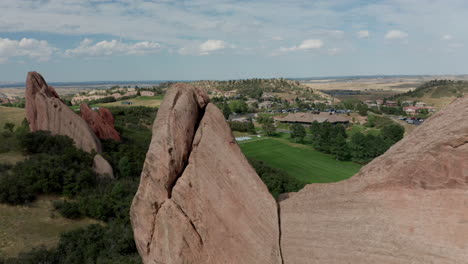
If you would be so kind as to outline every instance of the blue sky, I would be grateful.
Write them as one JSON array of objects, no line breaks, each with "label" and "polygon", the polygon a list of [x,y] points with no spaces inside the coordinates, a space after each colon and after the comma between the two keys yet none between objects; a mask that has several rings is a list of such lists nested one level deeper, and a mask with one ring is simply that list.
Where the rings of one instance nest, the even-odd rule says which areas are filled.
[{"label": "blue sky", "polygon": [[468,74],[468,1],[464,0],[380,0],[367,1],[349,0],[256,0],[192,0],[188,1],[170,0],[0,0],[0,82],[23,81],[27,71],[35,70],[41,72],[49,81],[140,80],[163,80],[224,79],[284,77],[305,77],[389,74]]}]

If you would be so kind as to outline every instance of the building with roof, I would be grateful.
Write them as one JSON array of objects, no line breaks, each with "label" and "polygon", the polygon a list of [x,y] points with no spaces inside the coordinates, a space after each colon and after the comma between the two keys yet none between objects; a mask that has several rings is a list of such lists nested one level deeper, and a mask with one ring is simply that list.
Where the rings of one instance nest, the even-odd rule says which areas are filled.
[{"label": "building with roof", "polygon": [[274,117],[274,120],[281,123],[297,123],[306,125],[310,125],[311,123],[316,122],[320,123],[327,122],[334,124],[341,124],[346,125],[350,123],[350,118],[345,115],[340,115],[334,114],[327,112],[314,113],[304,112],[299,112],[297,113],[291,113],[286,116],[280,116]]}]

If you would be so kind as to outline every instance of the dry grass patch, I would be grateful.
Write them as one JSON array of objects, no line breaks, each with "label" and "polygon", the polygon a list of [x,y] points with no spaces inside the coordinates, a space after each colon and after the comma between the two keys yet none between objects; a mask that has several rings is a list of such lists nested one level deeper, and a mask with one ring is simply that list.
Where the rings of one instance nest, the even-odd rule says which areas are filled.
[{"label": "dry grass patch", "polygon": [[0,131],[4,129],[3,128],[4,124],[8,122],[13,123],[18,127],[26,116],[25,110],[24,108],[20,108],[8,107],[0,106]]},{"label": "dry grass patch", "polygon": [[28,251],[37,246],[44,245],[49,248],[55,246],[59,239],[61,233],[99,222],[90,219],[76,220],[71,220],[61,217],[58,213],[53,211],[52,201],[57,198],[47,197],[46,196],[27,206],[13,206],[0,204],[0,256],[5,257],[13,257],[22,251]]}]

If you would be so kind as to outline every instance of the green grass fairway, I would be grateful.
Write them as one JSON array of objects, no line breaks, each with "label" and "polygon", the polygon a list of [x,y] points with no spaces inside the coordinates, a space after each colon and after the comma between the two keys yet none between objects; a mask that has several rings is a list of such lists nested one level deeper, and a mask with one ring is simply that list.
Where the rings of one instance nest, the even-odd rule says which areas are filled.
[{"label": "green grass fairway", "polygon": [[242,143],[240,146],[244,154],[248,157],[263,161],[273,167],[285,170],[289,174],[307,183],[320,183],[335,182],[346,179],[358,172],[362,165],[351,162],[336,161],[332,156],[314,150],[309,146],[304,145],[296,146],[279,141],[279,140],[269,138],[264,140]]}]

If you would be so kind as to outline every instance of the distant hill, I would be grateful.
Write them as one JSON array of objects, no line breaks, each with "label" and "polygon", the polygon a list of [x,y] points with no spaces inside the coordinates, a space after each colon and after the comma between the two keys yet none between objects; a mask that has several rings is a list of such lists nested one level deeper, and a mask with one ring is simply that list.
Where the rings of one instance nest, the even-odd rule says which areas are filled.
[{"label": "distant hill", "polygon": [[435,98],[448,97],[463,97],[463,95],[468,93],[468,81],[439,80],[433,80],[428,82],[427,82],[422,85],[418,87],[414,90],[400,95],[400,97],[412,97],[416,98],[427,97]]},{"label": "distant hill", "polygon": [[281,78],[267,79],[255,79],[220,81],[196,81],[191,84],[205,89],[208,91],[216,90],[221,91],[232,91],[236,90],[239,94],[248,96],[254,98],[259,98],[264,93],[273,93],[281,96],[281,94],[297,97],[306,97],[319,100],[326,99],[331,100],[333,97],[315,89],[306,86],[295,80],[289,80]]},{"label": "distant hill", "polygon": [[414,90],[391,97],[390,99],[397,100],[415,100],[422,101],[435,106],[441,108],[449,104],[453,99],[457,98],[462,97],[468,93],[468,81],[456,80],[432,80],[421,85]]}]

